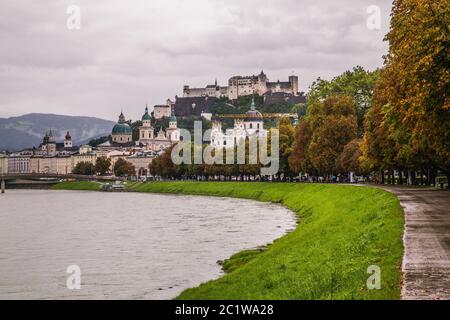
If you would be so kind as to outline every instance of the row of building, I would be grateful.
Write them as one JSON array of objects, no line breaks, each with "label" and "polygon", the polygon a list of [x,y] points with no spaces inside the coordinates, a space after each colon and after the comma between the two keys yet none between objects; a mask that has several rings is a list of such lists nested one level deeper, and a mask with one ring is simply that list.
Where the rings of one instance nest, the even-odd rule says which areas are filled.
[{"label": "row of building", "polygon": [[267,131],[264,127],[262,114],[257,110],[253,100],[250,110],[241,118],[235,118],[234,127],[223,132],[221,123],[219,119],[214,119],[211,112],[212,106],[221,98],[236,99],[237,97],[256,94],[263,96],[265,101],[276,101],[280,99],[294,104],[306,101],[304,95],[298,91],[298,76],[290,76],[288,82],[269,82],[267,77],[262,71],[259,75],[246,77],[238,76],[230,78],[227,88],[218,86],[217,82],[204,88],[191,88],[185,85],[182,98],[176,97],[175,102],[168,99],[166,105],[155,106],[153,112],[155,119],[169,118],[169,125],[166,130],[160,129],[157,133],[152,125],[152,117],[147,107],[142,117],[142,126],[138,129],[139,138],[133,137],[133,129],[122,112],[117,123],[111,130],[111,140],[98,145],[95,149],[87,145],[79,147],[73,146],[71,134],[67,132],[64,141],[60,143],[56,142],[51,129],[45,133],[42,143],[39,147],[6,156],[0,154],[0,174],[13,173],[37,173],[70,174],[78,163],[83,162],[95,163],[98,157],[107,157],[111,159],[113,164],[121,157],[133,164],[136,169],[136,175],[147,175],[149,165],[153,158],[180,140],[181,136],[180,130],[177,125],[177,116],[186,116],[193,115],[205,117],[212,121],[211,145],[219,148],[233,147],[250,136],[267,137]]},{"label": "row of building", "polygon": [[149,166],[153,159],[166,149],[180,140],[180,130],[177,125],[177,119],[173,113],[169,119],[169,127],[165,130],[161,129],[156,133],[151,123],[152,118],[146,106],[142,121],[142,125],[139,129],[139,140],[133,140],[133,130],[122,112],[117,123],[111,130],[111,140],[101,144],[94,148],[88,145],[84,145],[80,147],[73,146],[72,137],[68,131],[63,142],[56,142],[51,129],[45,134],[39,147],[7,155],[0,153],[0,174],[26,174],[31,173],[42,174],[71,174],[79,162],[88,162],[95,165],[97,158],[102,157],[111,158],[112,167],[118,159],[122,158],[131,163],[136,168],[136,175],[141,176],[149,175]]},{"label": "row of building", "polygon": [[0,154],[0,174],[56,174],[71,174],[79,162],[88,162],[94,165],[99,157],[106,157],[110,159],[113,167],[116,161],[121,158],[129,162],[135,167],[137,176],[144,176],[149,175],[149,166],[158,153],[152,152],[144,152],[141,150],[133,148],[121,150],[103,150],[99,148],[95,149],[88,145],[84,145],[79,147],[77,152],[69,153],[57,151],[55,155],[40,155],[28,150],[8,155]]},{"label": "row of building", "polygon": [[[0,155],[0,174],[34,173],[45,174],[71,174],[78,163],[83,162],[96,163],[98,157],[106,157],[111,159],[112,167],[118,159],[122,158],[129,162],[135,167],[137,176],[144,176],[149,175],[149,166],[154,158],[166,149],[180,140],[180,130],[177,126],[177,119],[173,113],[169,119],[169,127],[156,133],[151,124],[151,116],[146,108],[142,120],[142,125],[139,129],[139,140],[133,141],[133,130],[121,112],[118,123],[113,127],[111,134],[111,140],[99,145],[95,148],[88,145],[77,147],[73,146],[71,134],[67,132],[64,141],[60,143],[56,142],[51,129],[46,133],[40,146],[35,148],[8,155]],[[218,148],[228,148],[241,143],[251,136],[266,137],[268,132],[264,127],[263,116],[255,107],[254,101],[252,101],[251,108],[243,117],[235,120],[234,127],[223,132],[220,120],[213,120],[211,139],[211,145]]]},{"label": "row of building", "polygon": [[129,162],[135,167],[137,176],[144,176],[149,175],[149,166],[156,154],[150,153],[135,152],[131,150],[125,151],[113,151],[105,152],[97,150],[93,150],[91,146],[82,146],[77,153],[71,155],[57,154],[54,156],[40,156],[24,151],[19,153],[8,155],[0,155],[0,174],[26,174],[30,173],[39,174],[71,174],[78,163],[83,162],[88,162],[95,165],[97,158],[103,156],[111,159],[112,167],[119,158],[124,159]]}]

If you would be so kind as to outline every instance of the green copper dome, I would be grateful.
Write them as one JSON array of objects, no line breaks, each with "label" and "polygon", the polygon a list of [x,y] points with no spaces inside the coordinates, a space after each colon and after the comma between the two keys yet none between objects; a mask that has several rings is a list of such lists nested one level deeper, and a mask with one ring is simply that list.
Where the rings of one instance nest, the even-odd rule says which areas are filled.
[{"label": "green copper dome", "polygon": [[132,130],[130,126],[126,123],[118,123],[113,127],[112,132],[113,135],[118,135],[122,134],[126,135],[130,135],[132,134]]},{"label": "green copper dome", "polygon": [[119,117],[119,120],[117,124],[113,127],[112,131],[112,135],[132,135],[132,129],[128,123],[126,123],[125,118],[125,117],[122,112]]},{"label": "green copper dome", "polygon": [[149,113],[148,112],[148,108],[146,105],[145,112],[145,113],[142,118],[143,121],[151,121],[151,117]]}]

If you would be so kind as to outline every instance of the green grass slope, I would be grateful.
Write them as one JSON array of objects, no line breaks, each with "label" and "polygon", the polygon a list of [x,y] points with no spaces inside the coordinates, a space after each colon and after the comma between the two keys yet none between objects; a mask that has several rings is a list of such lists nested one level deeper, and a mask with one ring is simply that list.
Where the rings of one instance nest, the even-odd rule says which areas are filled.
[{"label": "green grass slope", "polygon": [[[374,188],[336,185],[274,183],[195,182],[154,182],[129,186],[131,191],[165,193],[176,193],[244,198],[281,203],[298,214],[300,222],[296,230],[278,240],[262,252],[244,251],[235,255],[225,262],[224,267],[229,273],[218,279],[184,291],[178,298],[183,299],[399,299],[400,297],[403,222],[403,214],[398,200],[392,194]],[[381,289],[369,290],[366,285],[369,275],[366,270],[372,265],[378,265],[381,270]]]},{"label": "green grass slope", "polygon": [[80,181],[76,182],[62,182],[55,185],[50,189],[57,190],[79,190],[96,191],[100,190],[101,186],[102,185],[96,182],[84,181]]}]

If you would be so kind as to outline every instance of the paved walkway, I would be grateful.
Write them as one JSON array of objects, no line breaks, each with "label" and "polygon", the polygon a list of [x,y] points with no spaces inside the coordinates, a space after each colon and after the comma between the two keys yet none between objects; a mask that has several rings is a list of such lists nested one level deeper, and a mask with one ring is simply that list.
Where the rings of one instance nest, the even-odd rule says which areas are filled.
[{"label": "paved walkway", "polygon": [[405,249],[402,268],[404,275],[402,293],[402,299],[450,299],[450,192],[437,190],[400,187],[384,187],[384,189],[392,192],[398,196],[405,213],[405,230],[404,239]]}]

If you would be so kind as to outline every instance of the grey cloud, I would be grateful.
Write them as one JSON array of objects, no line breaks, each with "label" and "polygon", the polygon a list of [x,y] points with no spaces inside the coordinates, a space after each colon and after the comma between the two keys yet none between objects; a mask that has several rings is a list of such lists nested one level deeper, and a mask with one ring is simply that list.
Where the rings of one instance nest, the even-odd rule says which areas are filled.
[{"label": "grey cloud", "polygon": [[[366,28],[366,8],[375,1],[363,0],[324,1],[310,0],[198,0],[194,1],[176,0],[161,0],[124,2],[119,0],[87,0],[57,1],[20,0],[0,3],[0,42],[0,117],[15,115],[31,112],[46,112],[95,116],[114,119],[123,107],[128,117],[136,118],[141,115],[145,103],[159,104],[181,92],[183,84],[202,85],[213,82],[216,76],[223,85],[231,75],[258,73],[263,68],[272,80],[285,79],[293,70],[299,75],[301,90],[305,90],[316,77],[330,78],[358,64],[371,69],[382,66],[382,57],[388,46],[381,41],[388,29],[391,0],[376,1],[382,10],[382,31],[371,31]],[[80,5],[82,14],[82,29],[70,32],[66,27],[66,9],[69,4]]]}]

